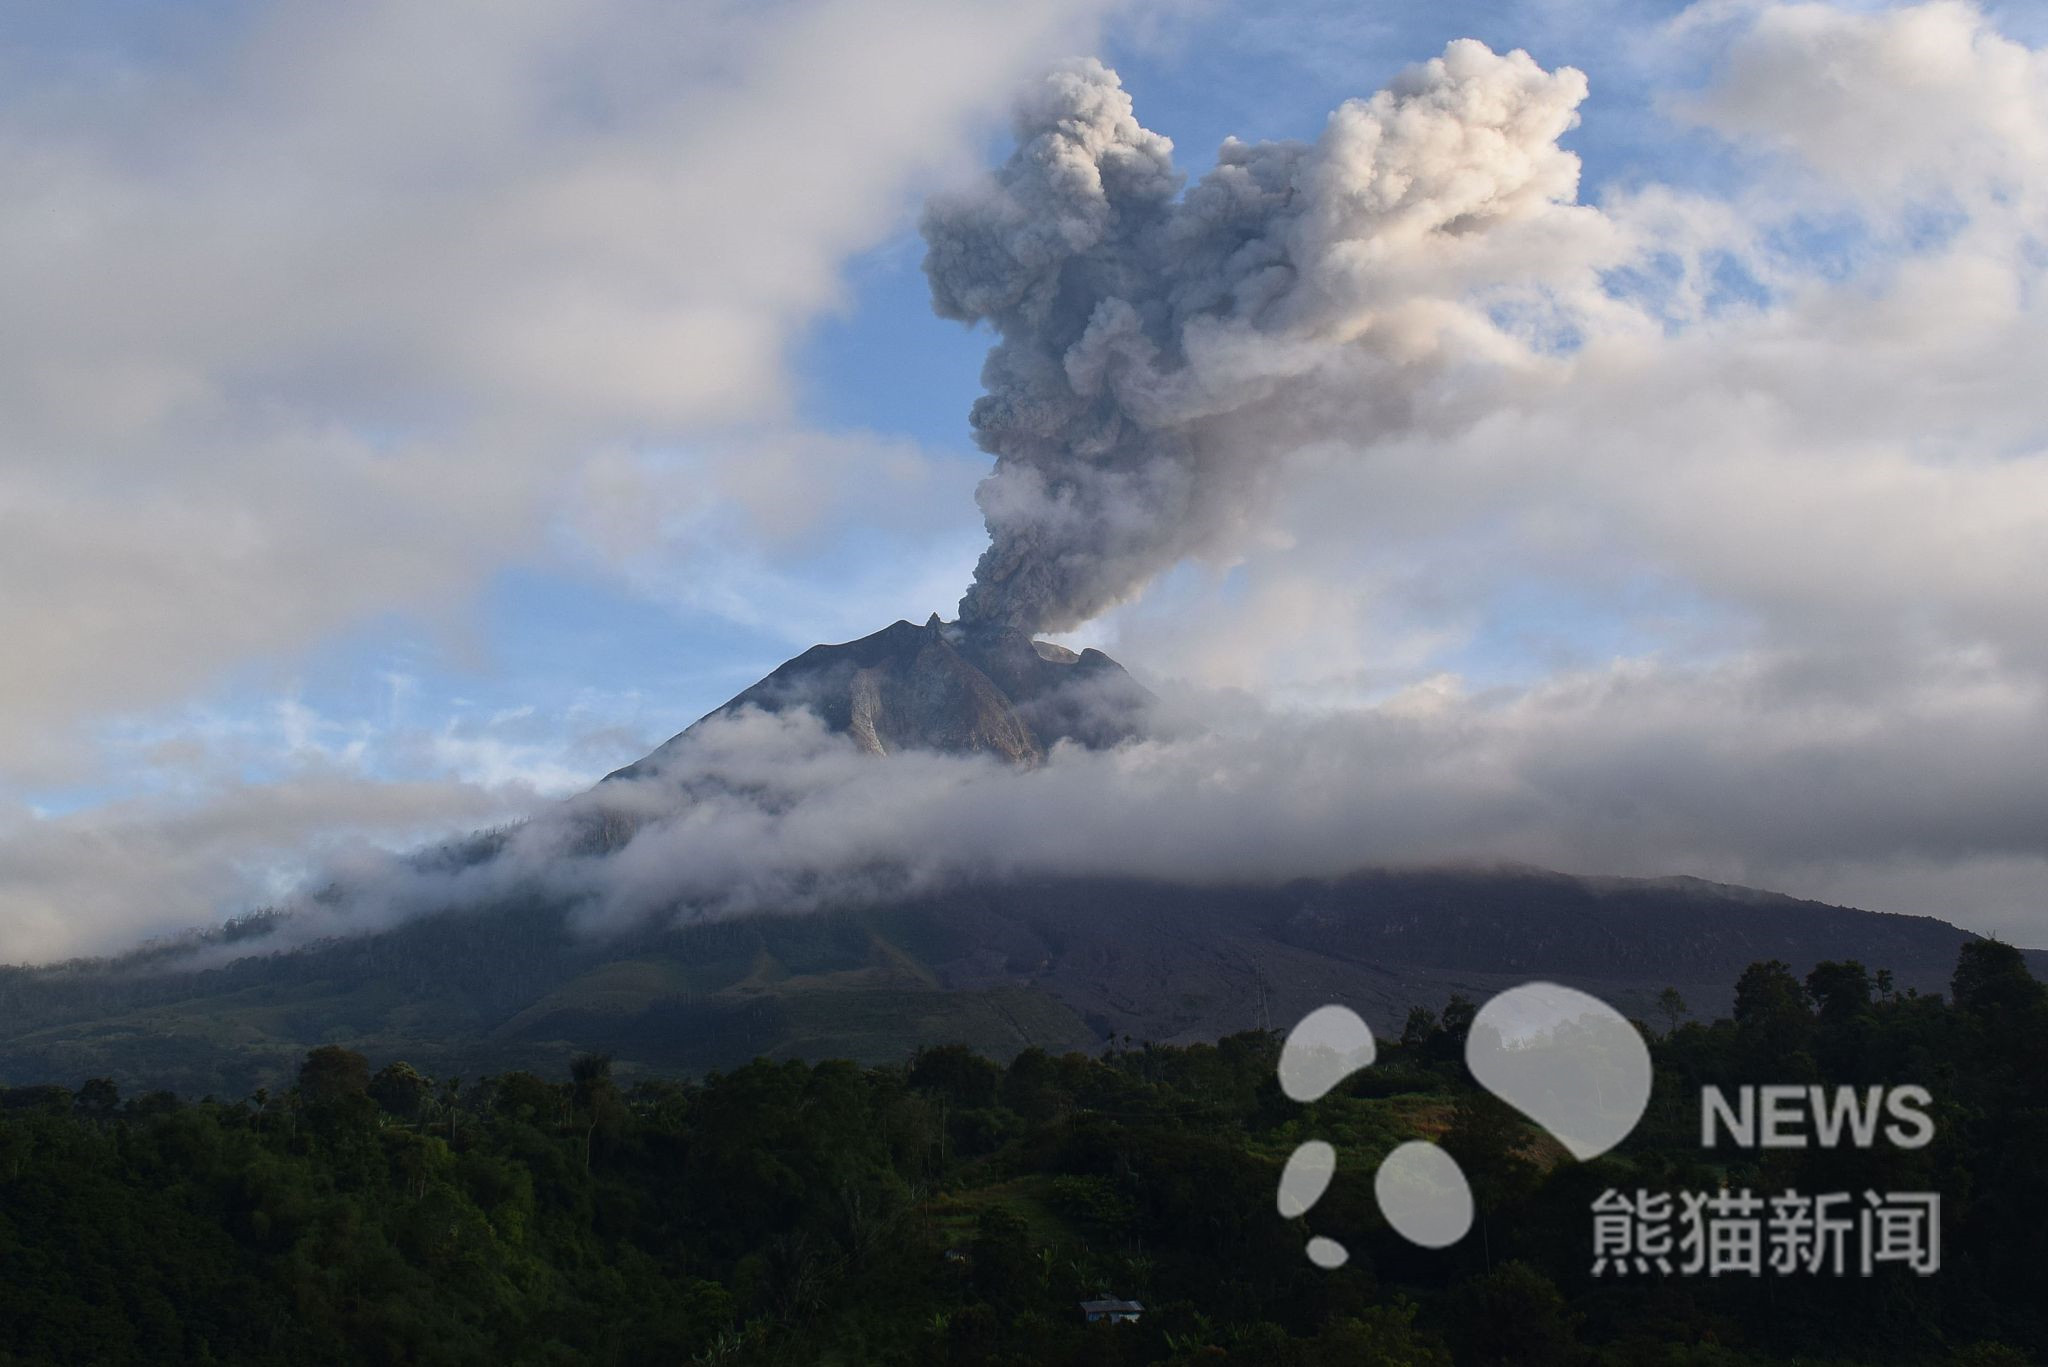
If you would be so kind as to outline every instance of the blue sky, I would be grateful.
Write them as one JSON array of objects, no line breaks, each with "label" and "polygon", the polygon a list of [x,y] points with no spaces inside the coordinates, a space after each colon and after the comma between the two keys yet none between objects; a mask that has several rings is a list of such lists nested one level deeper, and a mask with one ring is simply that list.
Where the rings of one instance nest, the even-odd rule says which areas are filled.
[{"label": "blue sky", "polygon": [[[603,738],[586,751],[593,777],[633,757],[843,622],[840,613],[797,596],[774,624],[743,621],[551,556],[502,569],[451,624],[389,613],[295,658],[256,663],[199,705],[259,724],[281,695],[295,698],[345,734],[388,731],[392,678],[403,678],[406,723],[461,732],[491,717],[530,707],[532,745],[575,744],[575,734],[546,737],[548,722],[597,724]],[[1615,42],[1610,19],[1596,8],[1501,3],[1464,6],[1221,6],[1109,30],[1102,53],[1131,89],[1141,120],[1174,139],[1183,168],[1198,175],[1223,139],[1313,138],[1334,105],[1373,91],[1402,69],[1465,36],[1588,70],[1594,92],[1567,144],[1585,158],[1588,199],[1611,183],[1714,183],[1727,153],[1713,138],[1668,124],[1655,111],[1660,90]],[[814,427],[902,436],[979,476],[988,458],[973,447],[965,424],[990,336],[932,316],[911,200],[894,232],[842,265],[844,297],[795,337],[789,362],[797,418]],[[1563,589],[1517,584],[1445,662],[1480,676],[1511,677],[1623,646],[1628,626]],[[396,777],[438,762],[371,743],[370,771]],[[946,531],[963,539],[960,586],[970,569],[979,514],[963,503]],[[835,565],[798,575],[802,593],[827,598],[839,586]],[[56,806],[121,793],[118,783],[79,792],[31,794],[37,805]],[[884,614],[951,613],[951,598],[875,605]],[[993,130],[983,146],[991,161],[1007,152],[1007,135]],[[251,763],[250,778],[273,778],[282,755]],[[1629,29],[1641,28],[1651,9],[1636,6]]]},{"label": "blue sky", "polygon": [[[1064,54],[1100,54],[1191,176],[1224,139],[1315,138],[1331,110],[1466,37],[1587,72],[1591,89],[1562,145],[1581,159],[1582,253],[1542,286],[1581,345],[1520,356],[1498,386],[1422,393],[1437,425],[1365,440],[1334,425],[1290,471],[1239,544],[1181,568],[1073,638],[1109,647],[1157,686],[1299,710],[1546,707],[1650,670],[1703,712],[1826,678],[1846,737],[1935,715],[2031,730],[2040,675],[2018,608],[2044,424],[2034,395],[1979,354],[2013,355],[2038,328],[2043,17],[2033,5],[1672,3],[973,5],[830,0],[766,10],[625,0],[583,9],[535,1],[428,18],[382,4],[344,30],[310,4],[85,4],[25,14],[0,62],[0,170],[23,187],[0,297],[27,326],[0,355],[0,472],[18,549],[0,568],[24,621],[0,744],[0,843],[26,872],[0,882],[0,954],[65,952],[233,913],[353,841],[399,844],[515,814],[631,760],[805,646],[953,607],[984,541],[972,491],[989,464],[966,429],[990,335],[932,316],[916,226],[921,200],[1008,155],[1008,95]],[[1864,813],[1816,834],[1811,859],[1766,849],[1738,818],[1641,853],[1657,869],[1739,877],[2010,927],[2046,852],[1986,834],[1915,842]],[[1858,379],[1858,347],[1889,327],[1899,380]],[[1701,394],[1731,431],[1718,452],[1679,414]],[[94,862],[119,845],[122,874],[74,909]],[[1744,760],[1766,786],[1794,744]],[[213,819],[245,802],[290,820]],[[1886,694],[1908,659],[1924,691]],[[1559,859],[1606,858],[1559,835]],[[1884,565],[1840,569],[1867,542]]]}]

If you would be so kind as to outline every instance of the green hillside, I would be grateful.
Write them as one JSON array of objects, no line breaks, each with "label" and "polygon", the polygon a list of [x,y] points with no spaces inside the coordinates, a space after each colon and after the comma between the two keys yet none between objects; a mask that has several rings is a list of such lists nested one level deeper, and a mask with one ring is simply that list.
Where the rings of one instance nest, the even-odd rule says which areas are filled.
[{"label": "green hillside", "polygon": [[[214,1103],[129,1094],[107,1081],[0,1089],[0,1363],[558,1364],[723,1363],[743,1367],[1804,1367],[2021,1367],[2048,1352],[2044,1305],[2048,996],[2009,947],[1976,941],[1962,951],[1950,998],[1902,993],[1891,976],[1837,963],[1799,979],[1774,962],[1744,972],[1733,1019],[1652,1031],[1655,1088],[1645,1118],[1618,1149],[1584,1163],[1471,1083],[1461,1062],[1471,1002],[1418,1013],[1371,1067],[1308,1106],[1280,1094],[1277,1033],[1238,1033],[1215,1044],[992,1058],[952,1045],[885,1067],[761,1060],[695,1080],[621,1077],[603,1057],[580,1056],[565,1071],[458,1078],[329,1046],[308,1053],[276,1090]],[[1591,1204],[1605,1189],[1703,1193],[1725,1184],[1764,1191],[1938,1191],[1943,1197],[1943,1264],[1934,1276],[1886,1264],[1869,1276],[1594,1275]],[[1701,1152],[1698,1089],[1788,1078],[1926,1085],[1939,1132],[1928,1147]],[[1405,1243],[1377,1213],[1371,1173],[1407,1140],[1436,1142],[1472,1180],[1477,1219],[1461,1240],[1440,1251]],[[1309,1138],[1336,1146],[1337,1179],[1304,1217],[1277,1215],[1273,1193],[1287,1155]],[[578,975],[591,1004],[661,985],[659,963]],[[1087,1324],[1079,1303],[1106,1295],[1139,1303],[1136,1323]],[[1303,1255],[1311,1235],[1342,1240],[1350,1260],[1327,1272]]]}]

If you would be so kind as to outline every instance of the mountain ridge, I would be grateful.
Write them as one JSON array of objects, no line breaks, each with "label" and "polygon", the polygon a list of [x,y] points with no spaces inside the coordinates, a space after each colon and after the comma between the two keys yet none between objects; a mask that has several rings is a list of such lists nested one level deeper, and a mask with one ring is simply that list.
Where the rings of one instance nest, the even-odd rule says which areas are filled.
[{"label": "mountain ridge", "polygon": [[1820,960],[1853,958],[1892,971],[1901,991],[1943,992],[1966,931],[1934,918],[1858,911],[1731,886],[1672,887],[1668,880],[1583,879],[1539,870],[1363,870],[1343,878],[1201,887],[1138,879],[1020,878],[838,912],[770,914],[631,930],[600,939],[576,933],[567,908],[531,898],[419,918],[384,931],[265,953],[262,949],[198,971],[169,962],[0,971],[0,1081],[17,1083],[113,1076],[125,1086],[236,1094],[285,1080],[306,1048],[330,1042],[441,1072],[560,1071],[577,1052],[610,1052],[623,1072],[705,1072],[763,1055],[898,1063],[922,1046],[961,1041],[1001,1057],[1029,1047],[1094,1052],[1124,1038],[1181,1044],[1260,1027],[1281,1029],[1330,1000],[1349,1004],[1384,1034],[1397,1034],[1409,1006],[1440,1008],[1453,991],[1477,999],[1534,977],[1565,982],[1652,1019],[1659,990],[1676,986],[1700,1016],[1724,1011],[1739,972],[1756,959],[1780,958],[1802,975]]}]

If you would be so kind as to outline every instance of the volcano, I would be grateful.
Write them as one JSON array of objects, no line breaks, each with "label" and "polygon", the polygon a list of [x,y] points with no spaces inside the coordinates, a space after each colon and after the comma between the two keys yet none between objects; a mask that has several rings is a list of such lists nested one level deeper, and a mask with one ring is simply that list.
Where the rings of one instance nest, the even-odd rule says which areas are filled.
[{"label": "volcano", "polygon": [[[772,908],[735,917],[660,916],[598,936],[587,932],[571,894],[480,876],[513,837],[501,828],[406,857],[409,868],[476,881],[458,904],[362,933],[308,941],[273,937],[290,917],[271,913],[104,961],[0,969],[0,1078],[117,1078],[123,1087],[237,1095],[286,1083],[309,1047],[326,1042],[460,1076],[519,1068],[561,1073],[580,1052],[611,1053],[623,1070],[696,1071],[737,1066],[757,1056],[899,1062],[928,1045],[959,1042],[1003,1058],[1025,1048],[1096,1051],[1122,1038],[1187,1043],[1284,1025],[1323,1003],[1345,1003],[1391,1039],[1413,1006],[1439,1007],[1455,992],[1476,1001],[1533,978],[1561,982],[1648,1017],[1668,987],[1704,1014],[1726,1010],[1736,978],[1752,961],[1780,959],[1801,974],[1820,961],[1849,959],[1892,971],[1899,991],[1942,992],[1969,932],[1930,917],[1884,915],[1690,879],[1598,879],[1527,869],[1358,870],[1346,876],[1209,883],[1085,876],[992,877],[920,892],[872,888],[829,911]],[[829,729],[878,757],[923,751],[982,756],[1029,769],[1064,747],[1115,747],[1156,730],[1154,697],[1107,655],[1036,641],[1022,631],[933,618],[806,650],[607,781],[650,780],[621,803],[571,803],[550,820],[575,823],[557,857],[567,862],[611,856],[631,844],[647,809],[701,801],[726,781],[683,744],[706,721],[741,711],[814,711]]]},{"label": "volcano", "polygon": [[1076,652],[1009,627],[951,624],[933,614],[921,628],[905,619],[850,643],[814,645],[638,761],[608,776],[608,780],[644,778],[664,768],[684,739],[705,722],[750,707],[774,714],[808,708],[834,733],[848,735],[861,749],[880,756],[907,750],[992,754],[1019,765],[1039,764],[1059,742],[1104,749],[1142,735],[1155,698],[1114,660],[1094,648]]}]

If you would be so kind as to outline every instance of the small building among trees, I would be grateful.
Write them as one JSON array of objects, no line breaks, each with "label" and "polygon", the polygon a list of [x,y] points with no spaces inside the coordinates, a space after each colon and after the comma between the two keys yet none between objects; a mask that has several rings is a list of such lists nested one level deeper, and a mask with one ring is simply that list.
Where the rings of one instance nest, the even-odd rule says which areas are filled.
[{"label": "small building among trees", "polygon": [[1138,1302],[1104,1296],[1098,1299],[1080,1302],[1080,1308],[1087,1322],[1137,1323],[1144,1307]]}]

